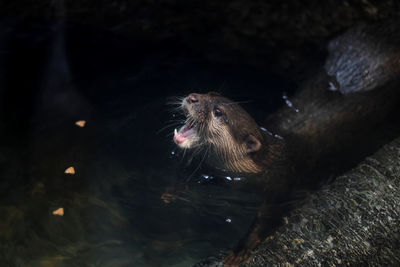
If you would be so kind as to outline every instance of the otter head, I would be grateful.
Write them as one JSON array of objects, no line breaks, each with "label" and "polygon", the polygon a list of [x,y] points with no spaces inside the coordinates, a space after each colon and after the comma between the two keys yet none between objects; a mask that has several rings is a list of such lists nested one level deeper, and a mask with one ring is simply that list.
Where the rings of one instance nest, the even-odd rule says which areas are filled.
[{"label": "otter head", "polygon": [[198,94],[192,93],[182,100],[181,108],[186,116],[186,124],[174,133],[174,141],[180,148],[202,152],[208,161],[220,168],[230,171],[246,173],[256,173],[262,170],[255,161],[256,155],[262,151],[263,147],[263,136],[260,131],[259,127],[249,114],[236,103],[213,92],[205,94]]}]

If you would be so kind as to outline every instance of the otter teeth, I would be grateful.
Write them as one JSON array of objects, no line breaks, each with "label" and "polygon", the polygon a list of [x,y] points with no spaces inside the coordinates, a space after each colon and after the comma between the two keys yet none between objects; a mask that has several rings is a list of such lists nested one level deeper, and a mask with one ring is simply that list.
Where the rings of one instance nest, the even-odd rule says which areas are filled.
[{"label": "otter teeth", "polygon": [[174,130],[174,136],[173,140],[179,147],[184,148],[189,148],[198,141],[198,137],[194,129],[192,128],[188,125],[184,125],[179,130],[175,129]]}]

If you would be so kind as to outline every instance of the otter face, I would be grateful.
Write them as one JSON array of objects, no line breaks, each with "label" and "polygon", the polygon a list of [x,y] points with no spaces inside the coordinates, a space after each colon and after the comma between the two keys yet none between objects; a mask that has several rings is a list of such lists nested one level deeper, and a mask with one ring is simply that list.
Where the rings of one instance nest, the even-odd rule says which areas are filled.
[{"label": "otter face", "polygon": [[263,139],[259,127],[249,114],[238,105],[230,100],[215,93],[199,94],[192,93],[185,98],[182,102],[181,107],[186,117],[185,125],[178,130],[175,129],[174,138],[175,143],[182,149],[197,149],[207,154],[208,159],[220,167],[226,170],[238,172],[247,172],[254,173],[260,171],[252,158],[254,154],[261,150]]}]

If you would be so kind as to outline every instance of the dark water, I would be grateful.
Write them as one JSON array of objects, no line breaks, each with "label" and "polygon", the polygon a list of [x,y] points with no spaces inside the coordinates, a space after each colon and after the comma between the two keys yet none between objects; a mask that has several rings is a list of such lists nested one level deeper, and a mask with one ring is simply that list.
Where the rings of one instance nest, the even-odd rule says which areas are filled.
[{"label": "dark water", "polygon": [[[212,170],[187,168],[172,141],[173,127],[164,128],[175,118],[166,104],[175,96],[182,96],[191,92],[218,91],[238,101],[252,101],[244,106],[259,120],[263,111],[269,111],[282,104],[281,93],[292,89],[288,83],[245,66],[226,66],[198,56],[172,40],[168,43],[150,44],[135,40],[128,40],[110,33],[78,26],[69,26],[8,20],[1,23],[0,50],[1,122],[0,127],[0,266],[188,266],[207,256],[234,246],[245,233],[254,217],[261,198],[254,193],[235,188],[226,183],[209,182]],[[166,204],[160,198],[167,187],[186,180],[189,185],[173,202]],[[76,171],[75,175],[64,174],[64,170],[72,165]],[[60,207],[64,208],[64,216],[56,216],[51,213]],[[82,129],[74,124],[79,120],[86,120],[87,124]]]}]

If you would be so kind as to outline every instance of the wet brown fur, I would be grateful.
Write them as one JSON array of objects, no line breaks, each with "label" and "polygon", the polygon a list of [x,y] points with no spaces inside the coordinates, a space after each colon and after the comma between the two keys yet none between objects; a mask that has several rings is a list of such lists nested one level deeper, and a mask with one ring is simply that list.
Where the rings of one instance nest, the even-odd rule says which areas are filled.
[{"label": "wet brown fur", "polygon": [[[236,103],[215,93],[212,92],[207,94],[190,94],[183,102],[182,106],[186,113],[189,121],[195,125],[195,128],[200,138],[199,146],[206,147],[210,155],[208,161],[217,162],[220,168],[229,171],[244,173],[258,173],[267,170],[268,165],[273,163],[275,158],[279,157],[281,149],[282,143],[277,141],[271,142],[270,138],[262,133],[260,128],[250,115]],[[248,147],[256,144],[252,144],[252,141],[259,142],[260,148],[253,152],[248,152]],[[222,114],[221,117],[216,117],[213,113],[214,109],[219,109]],[[189,103],[191,98],[196,99],[196,103]]]}]

